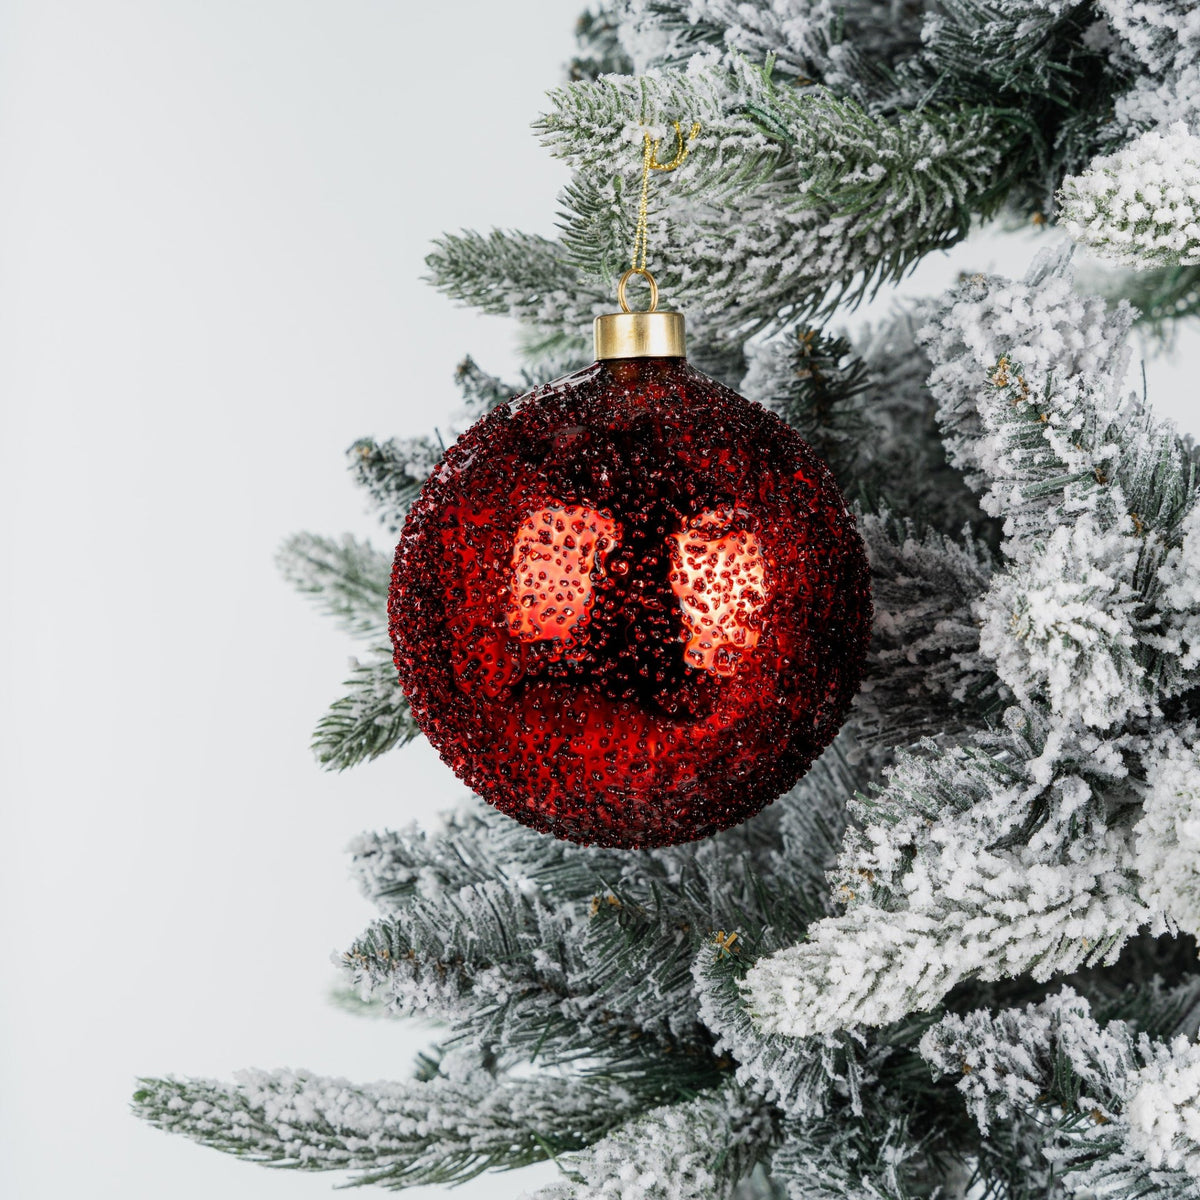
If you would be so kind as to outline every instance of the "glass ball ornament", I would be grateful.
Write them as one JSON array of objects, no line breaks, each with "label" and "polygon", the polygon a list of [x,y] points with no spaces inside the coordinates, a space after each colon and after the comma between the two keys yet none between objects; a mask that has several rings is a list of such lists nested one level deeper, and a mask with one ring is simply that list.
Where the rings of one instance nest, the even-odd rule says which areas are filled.
[{"label": "glass ball ornament", "polygon": [[680,314],[647,312],[596,318],[597,362],[494,409],[453,444],[411,510],[396,551],[389,601],[389,625],[401,682],[417,723],[457,776],[497,809],[537,830],[574,842],[647,849],[701,838],[749,818],[794,784],[841,727],[861,678],[871,625],[869,574],[864,548],[831,473],[804,440],[780,418],[694,369],[684,357]]}]

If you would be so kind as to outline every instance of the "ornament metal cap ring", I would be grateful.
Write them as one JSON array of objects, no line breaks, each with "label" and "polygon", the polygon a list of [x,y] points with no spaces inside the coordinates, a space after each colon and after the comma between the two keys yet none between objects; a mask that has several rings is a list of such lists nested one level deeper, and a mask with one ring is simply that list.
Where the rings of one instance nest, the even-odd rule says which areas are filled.
[{"label": "ornament metal cap ring", "polygon": [[[594,320],[595,356],[597,360],[685,356],[684,314],[676,312],[661,312],[657,310],[658,290],[654,277],[644,266],[627,269],[618,283],[617,296],[622,312],[597,316]],[[642,275],[651,287],[649,309],[642,311],[630,311],[625,290],[632,275]]]}]

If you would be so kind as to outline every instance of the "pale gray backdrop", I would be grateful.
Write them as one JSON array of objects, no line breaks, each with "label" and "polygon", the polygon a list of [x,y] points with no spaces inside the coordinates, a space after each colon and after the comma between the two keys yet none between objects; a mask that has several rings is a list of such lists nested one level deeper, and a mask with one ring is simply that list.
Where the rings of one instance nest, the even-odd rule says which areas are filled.
[{"label": "pale gray backdrop", "polygon": [[[372,915],[347,882],[343,847],[358,830],[405,823],[452,802],[460,789],[424,743],[340,777],[319,773],[305,748],[312,724],[337,692],[351,646],[277,580],[271,556],[291,530],[375,532],[344,472],[342,451],[358,435],[425,432],[455,407],[452,368],[465,351],[500,375],[515,370],[509,324],[456,309],[419,281],[429,240],[444,229],[501,225],[550,234],[563,172],[527,132],[570,52],[578,0],[463,2],[244,0],[11,1],[0,7],[0,506],[6,570],[0,592],[3,812],[0,834],[0,922],[5,962],[0,1005],[0,1195],[15,1200],[110,1197],[237,1200],[328,1195],[334,1177],[263,1171],[138,1125],[125,1107],[138,1072],[227,1076],[240,1065],[301,1066],[362,1080],[406,1074],[422,1031],[352,1018],[327,1004],[331,953],[346,945]],[[1045,235],[977,241],[925,267],[905,292],[939,289],[961,268],[1021,270]],[[1188,333],[1171,360],[1150,363],[1151,395],[1188,421],[1200,340]],[[502,1200],[555,1173],[546,1166],[520,1176],[485,1177],[457,1195]]]}]

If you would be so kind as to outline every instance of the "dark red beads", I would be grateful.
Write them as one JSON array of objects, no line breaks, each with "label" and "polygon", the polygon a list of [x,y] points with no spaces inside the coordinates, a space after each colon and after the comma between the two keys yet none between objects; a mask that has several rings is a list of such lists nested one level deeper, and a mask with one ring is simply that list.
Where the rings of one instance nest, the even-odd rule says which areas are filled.
[{"label": "dark red beads", "polygon": [[583,843],[643,848],[693,840],[742,821],[790,787],[836,734],[860,681],[871,624],[868,565],[854,523],[827,468],[800,437],[778,418],[674,358],[603,361],[493,410],[458,440],[422,490],[398,545],[388,608],[396,662],[415,719],[454,772],[495,807],[533,828]]}]

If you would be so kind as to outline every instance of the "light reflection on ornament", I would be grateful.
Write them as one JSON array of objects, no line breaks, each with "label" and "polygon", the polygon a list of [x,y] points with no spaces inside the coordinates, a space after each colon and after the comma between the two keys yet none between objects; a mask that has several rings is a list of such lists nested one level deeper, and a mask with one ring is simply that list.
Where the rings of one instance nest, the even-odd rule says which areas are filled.
[{"label": "light reflection on ornament", "polygon": [[584,637],[595,600],[595,586],[604,573],[605,560],[619,539],[619,526],[610,513],[579,505],[546,504],[527,514],[518,527],[513,542],[510,600],[506,613],[508,630],[524,642],[549,642],[550,659],[582,659],[587,654]]},{"label": "light reflection on ornament", "polygon": [[684,616],[686,643],[684,650],[685,662],[690,667],[726,677],[735,675],[745,653],[757,646],[761,628],[760,614],[768,598],[767,561],[757,536],[738,526],[732,509],[705,510],[691,520],[687,530],[672,535],[670,583]]}]

